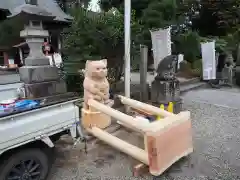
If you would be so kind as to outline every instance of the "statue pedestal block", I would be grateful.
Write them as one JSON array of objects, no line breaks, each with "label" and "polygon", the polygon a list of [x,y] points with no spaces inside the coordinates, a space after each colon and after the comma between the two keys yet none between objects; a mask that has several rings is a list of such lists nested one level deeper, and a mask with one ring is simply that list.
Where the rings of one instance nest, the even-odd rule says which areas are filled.
[{"label": "statue pedestal block", "polygon": [[152,82],[151,89],[151,101],[154,102],[159,102],[163,100],[167,100],[171,101],[171,100],[176,98],[178,99],[180,95],[179,81],[178,80],[174,80],[162,81],[155,80]]},{"label": "statue pedestal block", "polygon": [[58,71],[59,71],[57,67],[49,66],[51,65],[48,65],[44,66],[24,66],[20,68],[19,69],[20,76],[20,80],[27,84],[43,82],[50,81],[59,80],[59,76]]},{"label": "statue pedestal block", "polygon": [[162,81],[154,80],[152,84],[151,91],[151,101],[153,105],[158,107],[162,104],[166,105],[164,106],[166,107],[171,101],[173,104],[173,109],[175,114],[179,113],[182,109],[182,100],[180,97],[180,93],[179,82],[176,78],[175,80],[170,80]]},{"label": "statue pedestal block", "polygon": [[24,84],[25,94],[26,98],[30,98],[32,99],[44,97],[56,95],[66,93],[67,91],[66,83],[63,81],[52,81],[48,82],[44,82],[31,84]]},{"label": "statue pedestal block", "polygon": [[93,111],[82,108],[81,110],[82,116],[82,124],[85,129],[87,129],[93,127],[97,127],[101,129],[104,129],[111,125],[111,118],[110,116],[98,111]]}]

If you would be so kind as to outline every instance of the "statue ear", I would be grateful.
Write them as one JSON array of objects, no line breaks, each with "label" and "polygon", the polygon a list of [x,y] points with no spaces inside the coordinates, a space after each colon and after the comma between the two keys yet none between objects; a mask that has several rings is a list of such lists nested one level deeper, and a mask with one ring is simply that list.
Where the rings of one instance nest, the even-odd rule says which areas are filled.
[{"label": "statue ear", "polygon": [[87,60],[85,64],[85,65],[86,70],[91,62],[90,60]]},{"label": "statue ear", "polygon": [[107,59],[102,59],[103,63],[107,66]]}]

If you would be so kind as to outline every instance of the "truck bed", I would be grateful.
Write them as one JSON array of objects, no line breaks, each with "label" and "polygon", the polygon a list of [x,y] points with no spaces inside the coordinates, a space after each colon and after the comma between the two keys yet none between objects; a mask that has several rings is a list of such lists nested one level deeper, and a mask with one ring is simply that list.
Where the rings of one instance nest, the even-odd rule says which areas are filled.
[{"label": "truck bed", "polygon": [[29,110],[22,112],[17,112],[0,118],[0,154],[6,150],[25,143],[33,141],[37,139],[40,139],[45,136],[50,136],[57,133],[62,131],[76,124],[79,120],[79,107],[74,103],[80,100],[72,97],[72,99],[63,99],[64,102],[59,101],[52,101],[48,102],[41,106],[35,109]]},{"label": "truck bed", "polygon": [[[64,98],[62,94],[61,97],[58,96],[47,97],[43,99],[44,98],[39,99],[35,99],[37,100],[44,101],[44,103],[36,107],[31,109],[21,110],[16,111],[6,114],[1,115],[0,113],[0,121],[1,119],[1,118],[5,117],[9,117],[13,115],[15,115],[26,112],[31,111],[37,109],[38,109],[49,106],[56,104],[62,103],[67,101],[79,99],[75,94],[71,93],[68,93],[64,94]],[[54,99],[52,98],[54,97]]]}]

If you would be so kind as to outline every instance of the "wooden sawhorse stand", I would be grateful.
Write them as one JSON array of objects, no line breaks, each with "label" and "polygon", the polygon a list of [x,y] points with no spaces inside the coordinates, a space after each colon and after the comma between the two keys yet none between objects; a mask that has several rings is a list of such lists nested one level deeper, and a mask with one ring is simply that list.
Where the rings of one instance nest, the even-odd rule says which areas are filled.
[{"label": "wooden sawhorse stand", "polygon": [[[91,108],[88,110],[82,109],[82,123],[86,130],[94,136],[115,148],[129,155],[143,163],[149,166],[149,170],[152,175],[157,176],[161,175],[164,171],[181,158],[188,155],[193,152],[192,136],[192,132],[190,116],[190,111],[184,111],[178,114],[174,114],[154,106],[149,105],[138,101],[127,98],[123,96],[119,96],[122,103],[131,107],[155,115],[165,117],[160,120],[149,123],[143,122],[139,119],[125,114],[100,103],[94,100],[89,100],[88,104]],[[144,141],[145,149],[141,149],[106,132],[103,129],[111,124],[110,116],[118,120],[122,125],[142,133],[144,137]],[[90,110],[94,108],[94,111]]]}]

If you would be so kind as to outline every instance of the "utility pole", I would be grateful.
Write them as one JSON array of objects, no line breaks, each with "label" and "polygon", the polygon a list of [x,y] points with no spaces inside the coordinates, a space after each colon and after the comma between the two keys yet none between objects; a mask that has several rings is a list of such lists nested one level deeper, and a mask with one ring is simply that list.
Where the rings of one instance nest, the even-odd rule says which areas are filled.
[{"label": "utility pole", "polygon": [[130,82],[131,76],[130,58],[131,38],[130,30],[131,14],[131,0],[125,0],[124,3],[124,20],[125,38],[124,36],[125,42],[125,53],[124,57],[125,63],[124,62],[125,66],[124,81],[125,83],[125,96],[130,98],[130,86],[131,80]]}]

